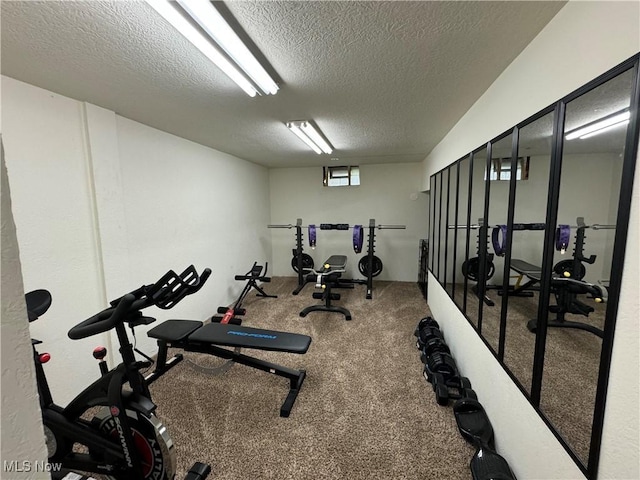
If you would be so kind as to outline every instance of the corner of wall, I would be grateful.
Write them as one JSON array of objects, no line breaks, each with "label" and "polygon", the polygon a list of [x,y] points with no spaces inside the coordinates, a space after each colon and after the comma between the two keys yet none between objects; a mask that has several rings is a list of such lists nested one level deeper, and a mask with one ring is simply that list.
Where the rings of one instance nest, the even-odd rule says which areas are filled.
[{"label": "corner of wall", "polygon": [[[4,151],[0,134],[1,180],[1,275],[2,279],[1,300],[1,372],[2,410],[11,414],[2,414],[1,435],[1,456],[3,468],[7,468],[5,462],[14,462],[16,470],[12,472],[12,479],[34,478],[33,473],[17,471],[26,462],[45,462],[47,457],[36,385],[35,372],[32,362],[31,344],[25,303],[19,252],[12,212],[9,183],[4,158]],[[41,474],[41,478],[48,478],[48,474]]]}]

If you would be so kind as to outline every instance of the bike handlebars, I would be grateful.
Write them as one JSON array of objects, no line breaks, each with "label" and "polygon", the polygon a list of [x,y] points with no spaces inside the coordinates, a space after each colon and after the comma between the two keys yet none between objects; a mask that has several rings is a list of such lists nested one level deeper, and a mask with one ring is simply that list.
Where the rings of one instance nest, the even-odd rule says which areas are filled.
[{"label": "bike handlebars", "polygon": [[161,279],[154,284],[144,288],[146,297],[149,302],[146,306],[155,305],[162,309],[170,309],[174,306],[186,296],[195,293],[200,290],[203,285],[211,274],[211,270],[207,267],[199,277],[193,265],[191,265],[183,272],[178,276],[171,270],[164,275]]},{"label": "bike handlebars", "polygon": [[104,310],[73,327],[68,333],[69,338],[76,340],[91,336],[111,330],[117,325],[126,321],[132,314],[144,308],[154,305],[163,309],[169,309],[173,307],[185,297],[199,291],[211,274],[211,270],[207,268],[203,270],[202,274],[198,275],[192,264],[182,274],[178,275],[172,270],[169,271],[153,284],[141,287],[111,302],[111,307]]},{"label": "bike handlebars", "polygon": [[73,327],[68,333],[69,338],[76,340],[95,335],[112,329],[119,323],[123,322],[125,317],[128,313],[135,300],[135,296],[131,294],[127,294],[121,298],[117,306],[106,309]]}]

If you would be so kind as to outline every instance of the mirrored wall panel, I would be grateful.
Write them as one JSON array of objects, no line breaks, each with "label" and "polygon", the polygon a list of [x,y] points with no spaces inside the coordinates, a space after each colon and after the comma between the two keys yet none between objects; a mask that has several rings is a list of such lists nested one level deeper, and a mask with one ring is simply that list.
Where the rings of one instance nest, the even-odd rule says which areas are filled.
[{"label": "mirrored wall panel", "polygon": [[634,72],[628,71],[568,103],[566,108],[555,255],[545,352],[544,370],[540,407],[584,463],[588,459],[598,374],[601,350],[608,289],[611,272],[623,159],[628,123]]},{"label": "mirrored wall panel", "polygon": [[[512,135],[507,135],[491,143],[491,157],[488,174],[489,201],[486,218],[486,229],[480,229],[481,234],[485,236],[484,241],[487,246],[485,276],[483,317],[481,334],[494,351],[498,353],[500,328],[503,306],[502,294],[504,275],[504,258],[507,248],[507,217],[509,201],[509,189],[511,177],[512,149]],[[519,176],[522,178],[522,168]]]},{"label": "mirrored wall panel", "polygon": [[454,267],[455,277],[455,293],[454,298],[457,305],[463,313],[466,313],[467,304],[466,297],[468,281],[462,273],[462,265],[467,260],[468,254],[467,248],[469,231],[468,224],[469,195],[470,177],[470,156],[466,156],[458,162],[458,196],[456,222],[451,228],[455,228],[456,236],[455,263]]},{"label": "mirrored wall panel", "polygon": [[605,406],[608,371],[614,342],[616,314],[624,259],[626,244],[638,142],[638,72],[640,55],[637,55],[486,144],[431,177],[431,271],[460,309],[588,478],[596,479]]},{"label": "mirrored wall panel", "polygon": [[480,263],[481,249],[480,227],[484,222],[485,185],[487,156],[487,148],[485,147],[473,153],[471,161],[472,169],[472,176],[470,194],[470,214],[468,228],[469,228],[468,259],[461,265],[461,272],[468,282],[467,293],[467,316],[475,327],[479,327],[480,304],[482,281],[481,276],[483,272]]},{"label": "mirrored wall panel", "polygon": [[535,336],[527,327],[528,322],[537,318],[542,264],[550,168],[551,164],[553,124],[554,111],[552,111],[519,129],[518,158],[527,158],[527,181],[516,181],[509,272],[508,308],[505,327],[504,362],[520,384],[521,388],[530,393],[535,345]]},{"label": "mirrored wall panel", "polygon": [[456,235],[457,231],[455,228],[456,218],[457,196],[458,190],[457,185],[458,165],[454,163],[448,170],[449,179],[448,186],[449,195],[448,196],[448,212],[446,220],[446,243],[447,247],[446,260],[446,292],[454,299],[455,291],[455,274],[456,252]]},{"label": "mirrored wall panel", "polygon": [[430,178],[429,212],[430,218],[429,224],[430,228],[429,235],[429,268],[433,274],[435,271],[435,260],[437,256],[437,244],[435,241],[435,233],[437,230],[436,226],[439,218],[436,215],[436,202],[438,198],[436,188],[436,177],[435,175]]},{"label": "mirrored wall panel", "polygon": [[447,240],[446,242],[447,227],[446,223],[448,214],[447,207],[449,200],[449,183],[448,185],[449,170],[446,169],[442,171],[440,178],[440,208],[441,214],[438,234],[439,238],[439,261],[438,276],[439,282],[443,287],[445,286],[446,268],[446,256]]},{"label": "mirrored wall panel", "polygon": [[433,272],[438,281],[440,277],[440,251],[441,247],[440,240],[440,232],[442,216],[441,213],[441,197],[442,183],[441,181],[442,175],[441,171],[435,175],[434,188],[434,223],[433,227],[434,245],[435,249],[429,249],[432,253],[434,262]]},{"label": "mirrored wall panel", "polygon": [[441,202],[442,215],[440,229],[440,275],[439,279],[441,284],[446,288],[447,260],[448,234],[447,225],[449,213],[448,209],[450,202],[449,184],[450,168],[446,168],[442,173]]}]

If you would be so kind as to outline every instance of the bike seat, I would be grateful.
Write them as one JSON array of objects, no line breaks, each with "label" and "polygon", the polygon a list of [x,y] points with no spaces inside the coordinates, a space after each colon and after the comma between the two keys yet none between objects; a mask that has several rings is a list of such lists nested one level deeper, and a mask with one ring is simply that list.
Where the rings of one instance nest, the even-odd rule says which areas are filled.
[{"label": "bike seat", "polygon": [[50,292],[44,289],[38,289],[25,294],[25,297],[29,322],[34,321],[46,312],[52,303],[52,298]]}]

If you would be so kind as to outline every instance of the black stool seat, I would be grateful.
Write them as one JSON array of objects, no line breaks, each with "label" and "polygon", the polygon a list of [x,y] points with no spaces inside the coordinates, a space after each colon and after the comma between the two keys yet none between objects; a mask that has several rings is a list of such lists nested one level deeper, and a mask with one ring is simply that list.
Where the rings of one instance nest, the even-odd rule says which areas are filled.
[{"label": "black stool seat", "polygon": [[177,342],[183,340],[203,325],[203,322],[190,320],[167,320],[147,332],[147,336],[168,342]]},{"label": "black stool seat", "polygon": [[209,323],[193,333],[188,337],[188,341],[209,344],[234,347],[251,348],[263,350],[284,352],[302,354],[307,352],[311,342],[311,337],[292,333],[246,327],[241,327],[236,325],[213,323]]}]

